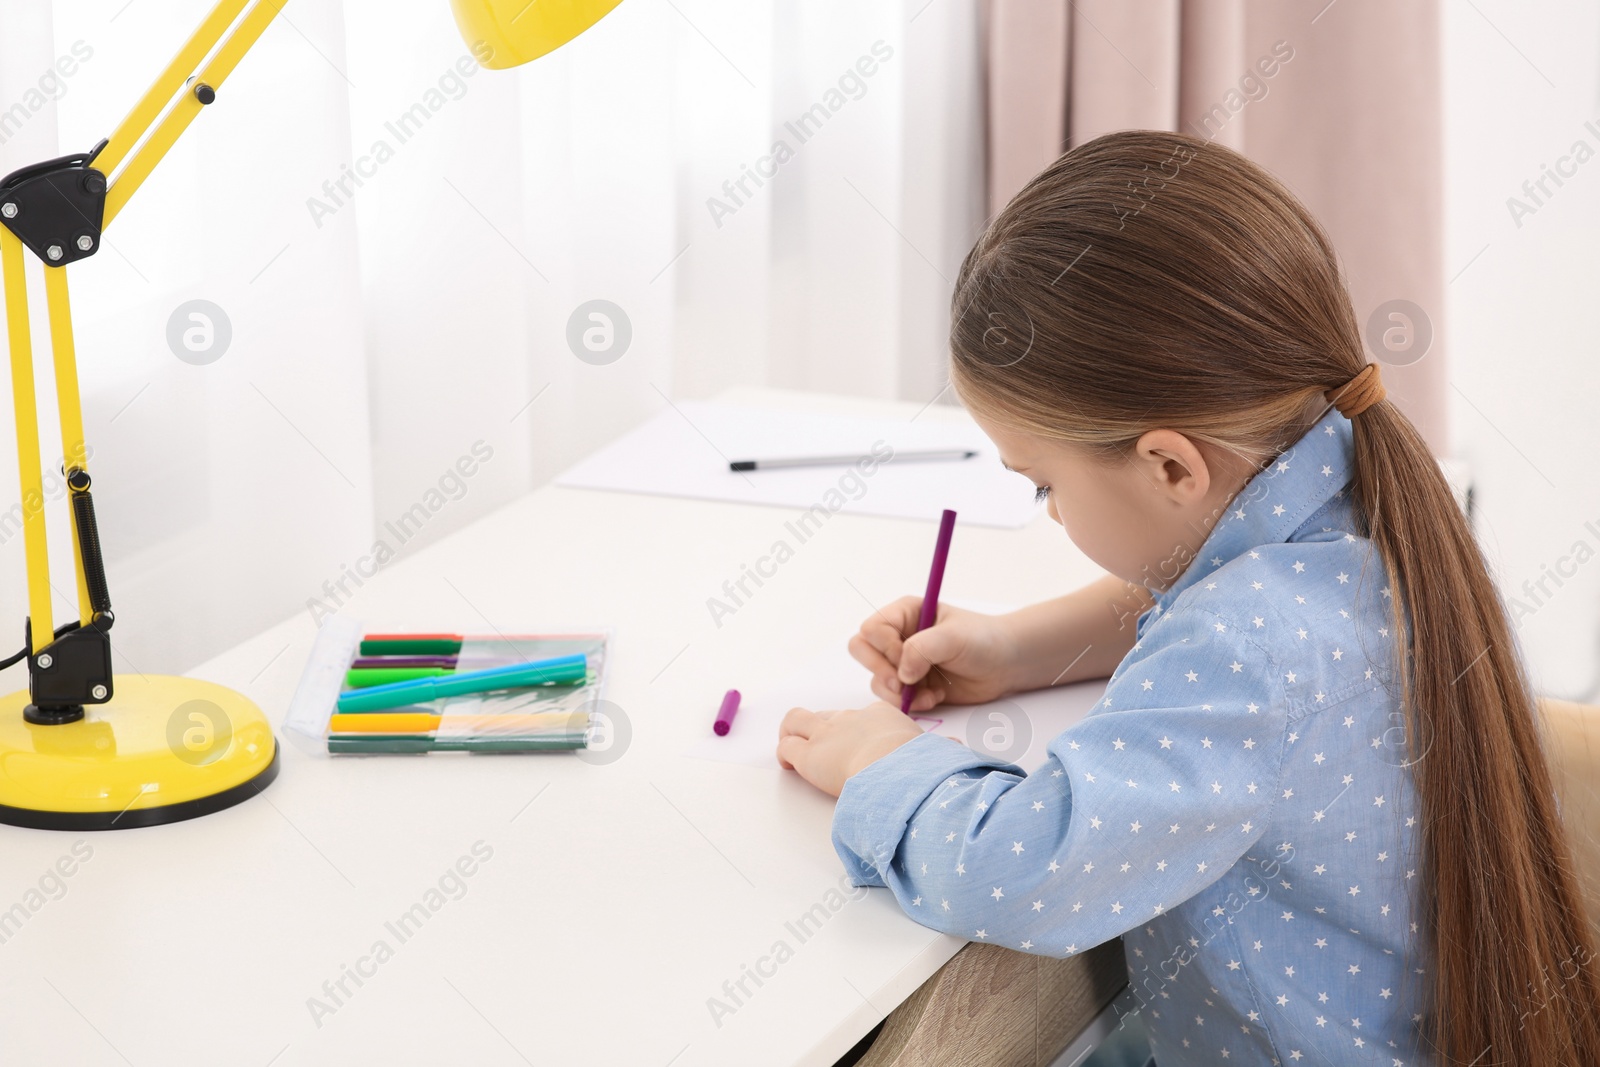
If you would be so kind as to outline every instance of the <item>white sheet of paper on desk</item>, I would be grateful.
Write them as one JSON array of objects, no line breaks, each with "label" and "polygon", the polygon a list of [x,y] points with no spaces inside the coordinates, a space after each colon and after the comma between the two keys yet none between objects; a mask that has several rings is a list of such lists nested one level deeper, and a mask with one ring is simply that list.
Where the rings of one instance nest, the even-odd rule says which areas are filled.
[{"label": "white sheet of paper on desk", "polygon": [[[711,402],[684,401],[662,410],[650,421],[566,471],[556,479],[556,485],[809,509],[819,504],[829,511],[900,518],[936,518],[944,508],[956,509],[963,524],[1008,528],[1024,526],[1037,512],[1028,480],[1001,467],[996,448],[975,424],[865,419]],[[875,445],[898,452],[951,449],[977,451],[977,457],[958,461],[880,463],[869,477],[847,465],[764,470],[741,474],[729,471],[729,461],[831,455],[871,456]]]},{"label": "white sheet of paper on desk", "polygon": [[[877,699],[870,690],[868,673],[842,650],[820,654],[782,681],[745,692],[729,734],[719,737],[711,732],[712,712],[706,716],[706,737],[686,747],[684,756],[780,770],[775,751],[780,723],[790,707],[801,706],[815,711],[862,707]],[[925,729],[960,741],[979,751],[1017,764],[1031,773],[1047,759],[1046,745],[1056,736],[1086,716],[1105,692],[1104,679],[1027,693],[984,705],[937,707],[930,714],[914,716]]]}]

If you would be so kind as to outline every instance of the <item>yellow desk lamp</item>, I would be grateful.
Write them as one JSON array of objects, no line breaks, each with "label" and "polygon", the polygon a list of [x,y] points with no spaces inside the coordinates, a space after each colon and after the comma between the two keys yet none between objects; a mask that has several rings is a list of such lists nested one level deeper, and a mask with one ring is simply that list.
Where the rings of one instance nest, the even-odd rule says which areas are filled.
[{"label": "yellow desk lamp", "polygon": [[[113,617],[90,490],[65,268],[98,252],[102,233],[201,109],[212,102],[229,74],[277,15],[283,0],[220,0],[114,132],[87,153],[43,161],[0,178],[0,251],[13,386],[29,599],[24,648],[0,666],[28,659],[29,690],[0,698],[0,823],[63,830],[121,829],[183,820],[230,807],[267,787],[279,771],[277,744],[264,713],[247,697],[219,685],[186,677],[113,675],[109,638]],[[79,618],[53,629],[34,373],[24,271],[24,246],[42,261],[72,525]],[[609,12],[621,0],[451,0],[461,34],[485,67],[501,69],[526,63],[572,40]]]}]

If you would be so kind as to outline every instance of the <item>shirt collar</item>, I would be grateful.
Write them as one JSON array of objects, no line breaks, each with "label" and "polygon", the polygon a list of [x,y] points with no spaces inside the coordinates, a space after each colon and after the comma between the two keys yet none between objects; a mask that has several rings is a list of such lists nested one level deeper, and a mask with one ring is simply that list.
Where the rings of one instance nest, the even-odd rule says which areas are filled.
[{"label": "shirt collar", "polygon": [[1341,496],[1353,477],[1355,469],[1352,423],[1333,407],[1301,438],[1255,475],[1234,497],[1188,567],[1168,589],[1156,595],[1154,615],[1166,610],[1181,592],[1223,564],[1259,545],[1285,542],[1333,497]]}]

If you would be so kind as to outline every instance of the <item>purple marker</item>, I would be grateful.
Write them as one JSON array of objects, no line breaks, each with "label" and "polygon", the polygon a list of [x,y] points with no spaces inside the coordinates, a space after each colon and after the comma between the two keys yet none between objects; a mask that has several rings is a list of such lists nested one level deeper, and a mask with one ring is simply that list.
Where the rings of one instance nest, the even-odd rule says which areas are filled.
[{"label": "purple marker", "polygon": [[[924,597],[921,606],[916,633],[933,625],[936,618],[938,600],[956,517],[956,511],[945,509],[942,514],[932,563]],[[903,686],[901,702],[901,711],[907,714],[914,699],[916,688],[915,683]]]},{"label": "purple marker", "polygon": [[378,657],[359,657],[352,664],[353,669],[378,668],[403,668],[436,667],[454,670],[458,665],[458,658],[454,656],[380,656]]},{"label": "purple marker", "polygon": [[739,691],[735,689],[731,689],[725,694],[713,726],[714,733],[719,736],[724,736],[729,733],[732,721],[738,709],[741,698]]}]

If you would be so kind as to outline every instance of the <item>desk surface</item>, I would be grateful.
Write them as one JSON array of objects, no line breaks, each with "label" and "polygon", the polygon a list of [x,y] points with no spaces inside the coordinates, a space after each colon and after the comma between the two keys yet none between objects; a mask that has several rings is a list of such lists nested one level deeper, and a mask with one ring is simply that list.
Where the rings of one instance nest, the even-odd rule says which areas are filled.
[{"label": "desk surface", "polygon": [[[512,632],[611,623],[617,636],[609,697],[629,721],[631,738],[614,763],[594,764],[569,755],[336,759],[307,755],[282,739],[282,776],[260,797],[223,813],[176,825],[109,834],[59,834],[0,827],[0,911],[24,904],[14,929],[0,925],[7,996],[0,1000],[0,1042],[10,1063],[266,1065],[396,1063],[828,1066],[963,946],[910,921],[882,889],[846,897],[828,832],[834,802],[791,774],[682,757],[682,749],[708,728],[723,690],[782,673],[852,632],[871,607],[922,588],[932,524],[837,515],[719,628],[705,602],[780,536],[787,510],[546,487],[377,573],[343,610],[375,628]],[[1097,571],[1043,515],[1022,530],[965,529],[955,540],[944,588],[949,597],[1018,603],[1057,594],[1092,579]],[[280,724],[316,629],[304,611],[192,672],[244,691]],[[912,417],[920,406],[741,389],[728,399],[837,412]],[[45,875],[64,856],[74,872],[56,883]],[[399,919],[420,903],[428,917],[401,929]],[[953,410],[931,408],[920,419],[961,419]],[[732,1009],[714,1017],[711,997]]]}]

